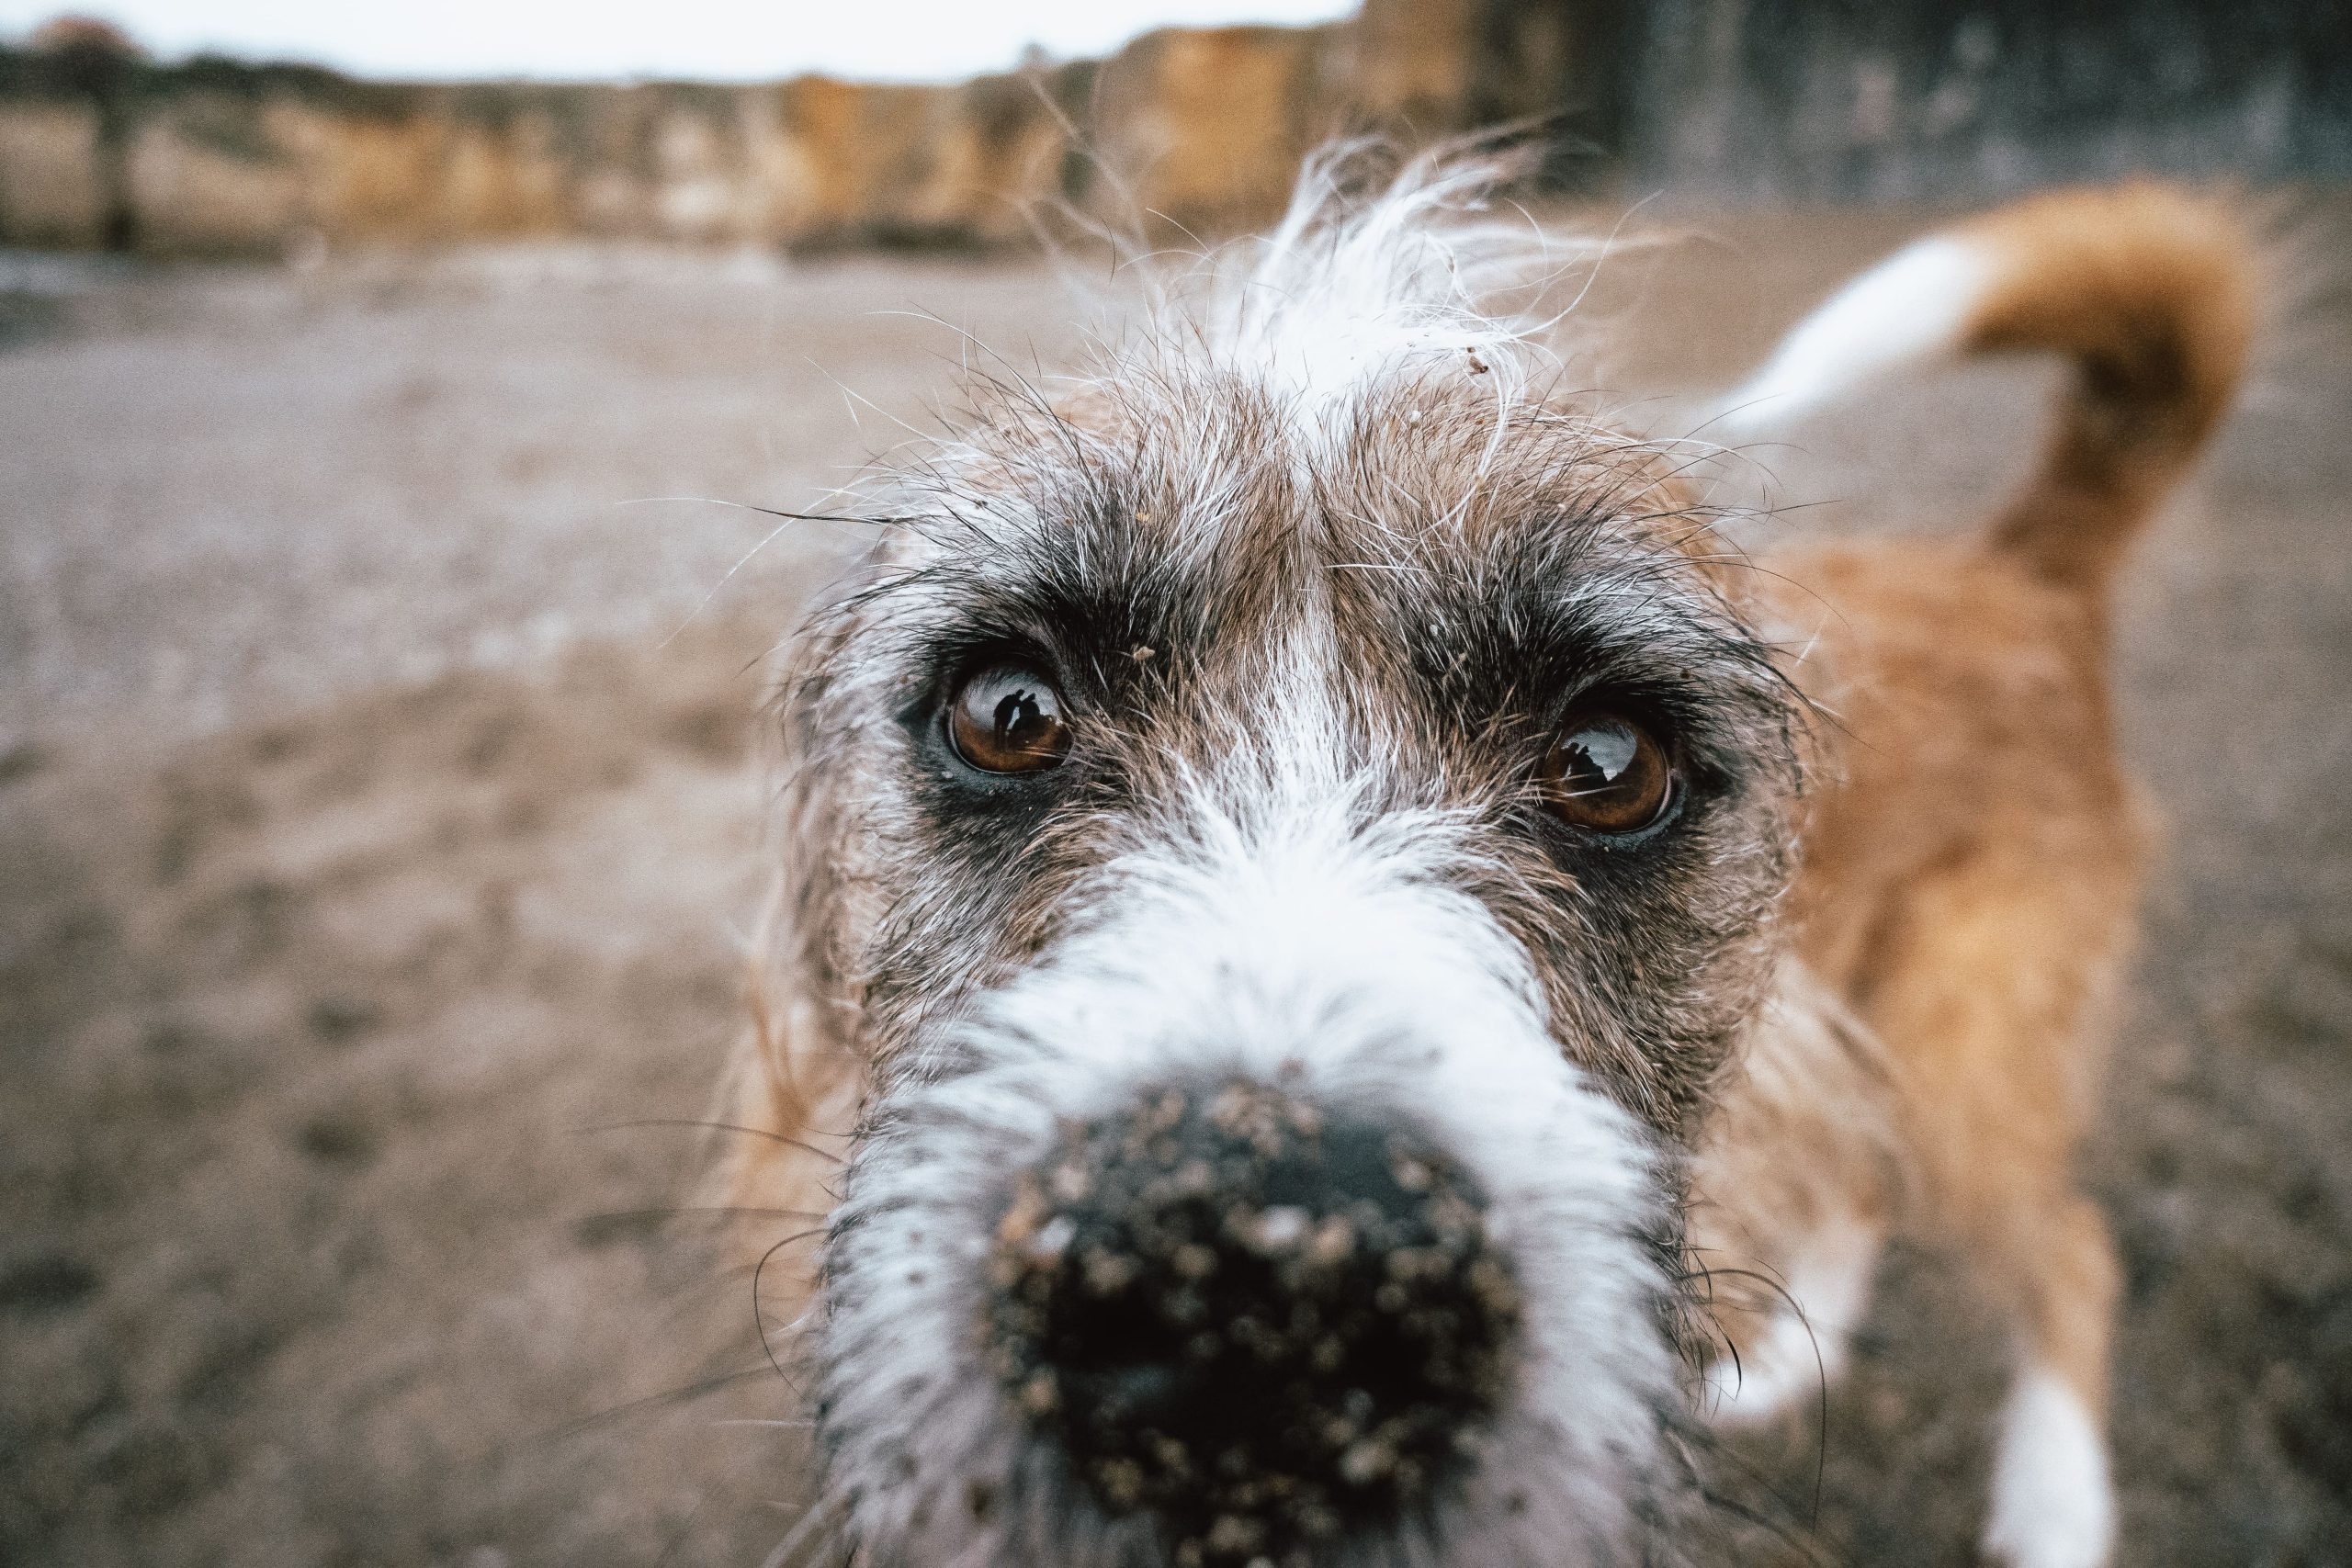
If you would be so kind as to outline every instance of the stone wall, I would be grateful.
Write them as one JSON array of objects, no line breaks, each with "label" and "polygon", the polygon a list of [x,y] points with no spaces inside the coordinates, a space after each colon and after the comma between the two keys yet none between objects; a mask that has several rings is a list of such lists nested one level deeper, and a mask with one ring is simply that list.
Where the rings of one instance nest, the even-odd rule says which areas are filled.
[{"label": "stone wall", "polygon": [[2352,0],[1369,0],[1357,17],[1324,28],[1170,29],[1145,35],[1111,57],[942,86],[861,85],[812,76],[770,85],[370,85],[316,69],[205,59],[159,67],[87,36],[0,52],[0,244],[187,254],[280,253],[293,247],[541,235],[626,236],[809,248],[846,244],[998,245],[1076,219],[1125,223],[1137,213],[1200,233],[1261,221],[1276,209],[1303,150],[1333,132],[1370,127],[1412,139],[1513,118],[1547,127],[1555,186],[1697,192],[1713,199],[1873,199],[1965,196],[2140,168],[2272,178],[2352,175]]},{"label": "stone wall", "polygon": [[2256,181],[2352,177],[2352,0],[1650,0],[1643,6],[1630,90],[1637,109],[1619,146],[1642,184],[1722,199],[1831,201],[1978,198],[2058,181],[2108,179],[2140,171]]},{"label": "stone wall", "polygon": [[266,254],[299,245],[575,234],[818,247],[861,243],[980,246],[1012,243],[1074,216],[1119,222],[1142,210],[1167,223],[1214,231],[1261,220],[1276,209],[1304,150],[1332,131],[1374,123],[1413,131],[1454,124],[1464,97],[1458,73],[1398,17],[1418,11],[1446,39],[1460,34],[1472,0],[1374,0],[1375,25],[1159,30],[1109,57],[940,86],[855,84],[812,76],[767,85],[371,85],[315,69],[204,59],[165,67],[91,49],[0,51],[0,245],[133,249],[157,254]]},{"label": "stone wall", "polygon": [[775,85],[368,85],[314,71],[203,61],[179,67],[123,66],[107,101],[69,90],[39,57],[15,56],[0,90],[0,243],[50,246],[117,246],[162,254],[267,253],[292,245],[555,235],[635,236],[707,242],[816,244],[874,239],[986,243],[1020,234],[1023,205],[1058,193],[1065,137],[1047,96],[1065,87],[1068,70],[1033,82],[994,77],[950,87],[856,85],[812,77]]}]

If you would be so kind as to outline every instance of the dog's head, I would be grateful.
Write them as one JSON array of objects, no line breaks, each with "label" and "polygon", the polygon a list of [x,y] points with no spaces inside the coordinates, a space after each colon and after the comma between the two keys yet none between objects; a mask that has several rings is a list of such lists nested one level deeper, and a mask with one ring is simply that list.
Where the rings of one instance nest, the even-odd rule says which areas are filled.
[{"label": "dog's head", "polygon": [[1694,1108],[1765,991],[1797,768],[1792,702],[1661,454],[1535,390],[1520,330],[1480,311],[1484,286],[1526,262],[1524,236],[1469,216],[1492,171],[1439,160],[1359,200],[1320,165],[1280,232],[1065,390],[1000,385],[958,443],[872,492],[894,524],[858,578],[797,640],[783,694],[791,829],[780,980],[796,994],[800,1068],[836,1049],[857,1061],[857,1121],[808,1324],[830,1524],[879,1564],[1248,1564],[1615,1561],[1656,1506],[1684,1379],[1678,1353],[1679,1159]]}]

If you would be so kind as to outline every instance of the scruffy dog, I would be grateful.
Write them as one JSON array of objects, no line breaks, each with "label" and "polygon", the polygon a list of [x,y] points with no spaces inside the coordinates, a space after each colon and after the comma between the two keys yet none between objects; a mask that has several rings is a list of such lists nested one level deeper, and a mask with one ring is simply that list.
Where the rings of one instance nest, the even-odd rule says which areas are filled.
[{"label": "scruffy dog", "polygon": [[1495,311],[1559,255],[1487,211],[1492,161],[1434,155],[1367,186],[1357,156],[1316,161],[1279,231],[1169,287],[1144,325],[1067,384],[984,379],[960,437],[869,488],[879,543],[792,644],[781,691],[786,863],[737,1121],[774,1132],[732,1169],[736,1203],[824,1219],[770,1252],[775,1329],[807,1371],[822,1475],[806,1541],[867,1568],[1147,1568],[1577,1564],[1678,1560],[1702,1424],[1770,1416],[1834,1371],[1891,1227],[1947,1247],[2015,1331],[1985,1547],[2018,1568],[2095,1568],[2115,1531],[2102,1433],[2114,1256],[2069,1160],[2094,1107],[2101,1014],[2128,947],[2146,832],[2110,743],[2105,593],[2129,540],[2216,425],[2245,357],[2253,288],[2237,232],[2213,208],[2155,186],[2048,195],[1914,245],[1835,298],[1792,335],[1745,400],[1782,409],[1927,355],[2046,349],[2072,360],[2052,447],[2022,495],[1966,538],[1729,552],[1682,476],[1690,448],[1632,438],[1544,386],[1534,323]]}]

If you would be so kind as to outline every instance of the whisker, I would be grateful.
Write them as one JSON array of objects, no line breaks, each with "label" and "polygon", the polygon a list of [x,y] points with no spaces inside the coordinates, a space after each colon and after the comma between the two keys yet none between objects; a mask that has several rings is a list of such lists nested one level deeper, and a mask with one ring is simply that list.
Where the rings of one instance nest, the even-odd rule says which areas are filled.
[{"label": "whisker", "polygon": [[834,522],[880,527],[907,525],[916,519],[900,516],[870,517],[848,513],[810,513],[782,509],[716,497],[687,495],[669,495],[624,498],[612,503],[618,506],[684,502],[750,512],[787,521]]},{"label": "whisker", "polygon": [[838,1164],[844,1162],[844,1156],[821,1149],[799,1138],[742,1124],[707,1120],[682,1118],[648,1118],[584,1126],[572,1131],[586,1134],[651,1128],[696,1128],[710,1131],[729,1132],[764,1139]]},{"label": "whisker", "polygon": [[789,1385],[793,1380],[781,1365],[769,1337],[761,1299],[762,1287],[764,1269],[776,1253],[787,1247],[822,1234],[823,1227],[816,1227],[781,1239],[767,1249],[752,1269],[751,1290],[754,1325],[759,1336],[763,1351],[776,1377]]},{"label": "whisker", "polygon": [[526,1440],[531,1446],[560,1442],[639,1411],[694,1401],[729,1385],[770,1375],[766,1366],[714,1375],[682,1386],[635,1398],[537,1435]]},{"label": "whisker", "polygon": [[694,1214],[772,1217],[805,1220],[822,1220],[827,1216],[813,1212],[778,1208],[734,1205],[675,1205],[595,1212],[579,1216],[580,1222],[585,1224],[616,1224]]},{"label": "whisker", "polygon": [[[802,1545],[812,1543],[816,1537],[811,1533],[831,1528],[839,1522],[834,1517],[842,1505],[838,1495],[828,1494],[812,1502],[803,1512],[799,1520],[763,1561],[761,1568],[783,1568],[794,1559]],[[854,1552],[842,1558],[845,1568]]]},{"label": "whisker", "polygon": [[[1810,1518],[1817,1525],[1826,1475],[1829,1400],[1829,1381],[1820,1340],[1804,1306],[1781,1279],[1762,1271],[1743,1268],[1715,1268],[1703,1265],[1679,1277],[1682,1283],[1702,1276],[1711,1284],[1716,1277],[1754,1280],[1767,1286],[1792,1313],[1806,1334],[1816,1364],[1816,1462]],[[1723,1347],[1731,1358],[1736,1377],[1745,1381],[1736,1345],[1725,1335]]]}]

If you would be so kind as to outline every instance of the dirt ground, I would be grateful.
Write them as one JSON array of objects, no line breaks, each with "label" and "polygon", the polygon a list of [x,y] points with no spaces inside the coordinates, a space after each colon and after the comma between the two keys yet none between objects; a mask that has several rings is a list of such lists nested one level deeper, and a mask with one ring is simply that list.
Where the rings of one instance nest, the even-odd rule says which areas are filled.
[{"label": "dirt ground", "polygon": [[[1016,358],[1067,344],[1074,314],[1039,265],[859,260],[820,265],[572,249],[337,261],[316,272],[121,272],[0,257],[0,1562],[35,1563],[757,1563],[789,1528],[802,1495],[795,1413],[756,1343],[748,1278],[715,1264],[693,1206],[712,1079],[737,1022],[736,969],[763,846],[752,735],[762,654],[839,547],[721,502],[806,508],[944,384],[967,339],[909,310],[934,310]],[[2352,1562],[2352,568],[2341,497],[2352,489],[2352,310],[2317,291],[2284,331],[2210,466],[2145,541],[2121,604],[2125,737],[2172,826],[2091,1171],[2127,1253],[2115,1430],[2130,1565]],[[1978,1524],[1998,1346],[1949,1270],[1901,1257],[1826,1424],[1741,1450],[1739,1490],[1798,1544],[1757,1547],[1758,1560],[1963,1563]],[[1830,283],[1906,233],[1905,219],[1783,215],[1692,221],[1705,240],[1628,263],[1588,303],[1618,346],[1576,372],[1623,391],[1627,418],[1668,429]],[[1778,509],[1751,530],[1933,526],[1981,513],[2029,450],[2041,378],[2027,371],[1939,376],[1799,430],[1724,472],[1729,492]],[[2342,200],[2306,221],[2346,233]]]}]

